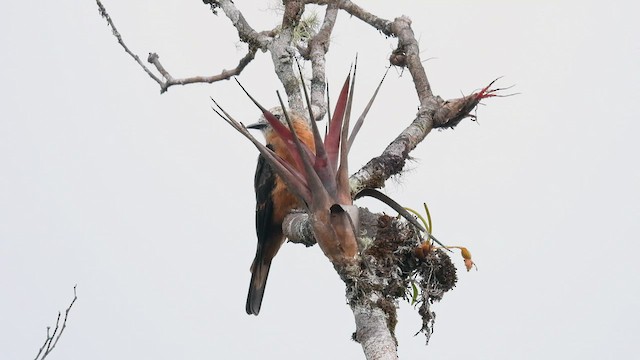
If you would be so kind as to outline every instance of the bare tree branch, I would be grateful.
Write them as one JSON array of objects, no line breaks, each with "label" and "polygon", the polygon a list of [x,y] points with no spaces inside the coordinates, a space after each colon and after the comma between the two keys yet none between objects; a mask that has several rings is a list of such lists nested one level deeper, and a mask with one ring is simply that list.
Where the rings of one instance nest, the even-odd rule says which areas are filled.
[{"label": "bare tree branch", "polygon": [[44,360],[54,349],[63,333],[66,328],[68,316],[71,309],[77,299],[76,286],[74,286],[74,297],[69,306],[67,307],[63,321],[60,328],[60,320],[61,314],[59,311],[56,321],[55,327],[53,333],[50,333],[50,327],[47,327],[47,335],[44,343],[37,354],[34,360]]},{"label": "bare tree branch", "polygon": [[151,72],[149,68],[145,66],[143,62],[140,60],[139,56],[135,54],[127,47],[122,38],[122,37],[115,26],[110,16],[103,5],[100,0],[96,0],[100,15],[107,21],[109,27],[111,27],[113,35],[117,38],[119,44],[124,48],[125,52],[131,56],[143,69],[152,79],[162,86],[163,82],[155,75]]},{"label": "bare tree branch", "polygon": [[149,53],[147,61],[155,66],[157,70],[162,76],[164,80],[155,75],[141,60],[139,56],[132,52],[126,45],[108,13],[100,0],[96,0],[100,15],[106,20],[114,35],[127,54],[128,54],[138,63],[149,76],[160,85],[161,93],[167,92],[168,88],[174,85],[183,85],[195,83],[211,83],[223,80],[227,80],[233,76],[239,75],[242,71],[254,58],[258,48],[262,48],[266,42],[267,35],[255,33],[248,25],[245,28],[242,24],[247,24],[239,20],[235,23],[241,24],[237,26],[237,28],[250,29],[249,33],[251,36],[241,34],[241,39],[244,38],[249,45],[249,49],[246,55],[241,59],[236,67],[230,70],[223,70],[219,75],[205,76],[197,76],[177,79],[172,77],[160,62],[159,57],[156,53]]},{"label": "bare tree branch", "polygon": [[159,60],[159,56],[155,53],[150,53],[148,57],[148,62],[153,64],[166,80],[161,83],[161,93],[166,92],[170,86],[177,85],[186,85],[194,83],[211,83],[223,80],[227,80],[234,76],[239,75],[242,71],[255,57],[257,50],[258,49],[250,47],[246,55],[242,58],[234,69],[228,70],[223,70],[219,75],[203,76],[197,76],[186,78],[176,79],[171,76],[162,65]]}]

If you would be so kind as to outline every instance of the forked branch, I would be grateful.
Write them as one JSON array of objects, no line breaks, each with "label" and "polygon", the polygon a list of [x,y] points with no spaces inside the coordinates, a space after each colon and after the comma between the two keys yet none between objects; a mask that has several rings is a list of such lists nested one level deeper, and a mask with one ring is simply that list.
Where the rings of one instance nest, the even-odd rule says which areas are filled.
[{"label": "forked branch", "polygon": [[253,41],[248,41],[249,47],[247,54],[239,60],[238,65],[234,68],[229,70],[223,69],[218,75],[202,76],[196,76],[184,78],[174,78],[164,67],[159,60],[159,55],[153,52],[148,55],[147,62],[153,65],[160,76],[158,76],[148,67],[143,62],[138,55],[131,51],[125,43],[121,35],[117,29],[113,21],[100,0],[96,0],[100,15],[106,20],[108,25],[112,30],[112,32],[121,46],[140,66],[160,87],[161,93],[167,92],[168,88],[174,85],[184,85],[196,83],[211,83],[223,80],[227,80],[234,76],[239,75],[244,69],[255,57],[257,51],[266,40],[263,39],[266,35],[257,34],[252,37],[244,37],[253,39]]},{"label": "forked branch", "polygon": [[61,314],[59,311],[53,332],[51,332],[51,329],[48,325],[46,338],[42,346],[39,350],[34,360],[44,360],[54,349],[63,333],[66,328],[68,317],[72,307],[77,299],[76,286],[74,286],[74,297],[69,305],[65,311],[64,318],[61,325],[60,322]]}]

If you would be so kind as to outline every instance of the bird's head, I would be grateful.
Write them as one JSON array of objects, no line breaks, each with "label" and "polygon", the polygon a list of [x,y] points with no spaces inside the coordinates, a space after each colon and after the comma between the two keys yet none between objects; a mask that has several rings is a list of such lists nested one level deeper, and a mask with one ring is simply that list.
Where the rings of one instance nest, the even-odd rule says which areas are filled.
[{"label": "bird's head", "polygon": [[[258,122],[246,126],[247,129],[251,129],[260,130],[265,138],[268,140],[277,137],[276,132],[271,124],[266,120],[265,115],[261,115]],[[309,124],[305,117],[294,111],[289,109],[286,110],[296,132],[300,135],[309,131],[310,131]],[[278,106],[270,109],[267,111],[271,114],[282,124],[289,129],[283,109]]]},{"label": "bird's head", "polygon": [[[251,124],[246,126],[247,129],[251,129],[260,130],[264,133],[268,131],[273,131],[273,127],[268,122],[264,115],[261,115],[258,122]],[[284,125],[288,127],[284,113],[282,107],[278,106],[270,109],[267,111],[270,113]],[[292,121],[294,123],[301,120],[306,122],[303,116],[294,111],[287,109],[287,113]]]}]

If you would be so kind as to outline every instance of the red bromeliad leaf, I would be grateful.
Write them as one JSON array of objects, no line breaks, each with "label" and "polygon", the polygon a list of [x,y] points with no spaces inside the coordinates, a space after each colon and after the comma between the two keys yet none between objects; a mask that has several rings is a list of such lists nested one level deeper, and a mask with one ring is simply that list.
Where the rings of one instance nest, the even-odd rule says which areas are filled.
[{"label": "red bromeliad leaf", "polygon": [[[302,160],[293,139],[292,131],[283,124],[279,119],[260,104],[253,98],[237,79],[235,79],[238,84],[250,99],[262,112],[264,117],[281,139],[283,139],[298,168],[302,169],[304,168]],[[306,144],[302,144],[303,152],[305,152],[309,155],[313,155],[313,153]],[[285,111],[284,105],[282,108]]]},{"label": "red bromeliad leaf", "polygon": [[331,166],[329,166],[329,161],[322,137],[315,121],[311,103],[306,87],[303,74],[298,60],[296,58],[296,62],[300,76],[300,78],[306,102],[309,113],[309,117],[314,138],[315,150],[315,160],[313,164],[313,168],[324,185],[331,197],[336,197],[335,172]]},{"label": "red bromeliad leaf", "polygon": [[[313,158],[309,154],[304,152],[303,145],[298,136],[295,130],[292,133],[293,141],[297,151],[297,158],[300,158],[302,162],[302,167],[306,181],[307,186],[311,193],[312,202],[316,202],[317,196],[325,197],[326,193],[326,189],[323,183],[314,170],[312,162]],[[277,90],[277,95],[287,123],[292,130],[294,126],[285,108],[284,103],[278,91]]]},{"label": "red bromeliad leaf", "polygon": [[[302,169],[304,171],[305,167],[301,155],[302,154],[313,163],[315,158],[314,152],[304,143],[300,143],[300,149],[296,144],[295,138],[296,138],[295,130],[291,123],[288,123],[289,127],[285,126],[277,117],[267,110],[263,110],[263,115],[277,134],[284,142],[298,169]],[[287,117],[286,109],[281,100],[283,116]],[[280,98],[279,92],[276,92],[279,98]]]},{"label": "red bromeliad leaf", "polygon": [[375,99],[388,72],[389,68],[387,68],[381,80],[371,98],[363,112],[358,119],[349,137],[348,142],[347,152],[350,150],[357,135]]},{"label": "red bromeliad leaf", "polygon": [[259,151],[269,162],[277,173],[285,183],[290,190],[307,203],[312,200],[311,192],[303,175],[292,165],[281,158],[270,149],[264,145],[249,133],[244,125],[233,119],[224,109],[219,106],[216,101],[212,99],[215,104],[225,116],[212,107],[212,108],[219,116],[233,127],[244,136],[252,142]]},{"label": "red bromeliad leaf", "polygon": [[329,126],[329,130],[325,139],[324,143],[330,166],[337,171],[338,156],[340,148],[340,140],[343,119],[346,108],[351,74],[349,74],[345,81],[340,94]]},{"label": "red bromeliad leaf", "polygon": [[351,110],[353,102],[353,98],[356,78],[357,62],[357,58],[354,66],[353,75],[351,79],[351,83],[345,110],[343,121],[341,128],[340,143],[340,160],[338,168],[336,172],[337,194],[336,200],[341,204],[352,204],[353,200],[351,194],[349,183],[348,162],[348,138]]}]

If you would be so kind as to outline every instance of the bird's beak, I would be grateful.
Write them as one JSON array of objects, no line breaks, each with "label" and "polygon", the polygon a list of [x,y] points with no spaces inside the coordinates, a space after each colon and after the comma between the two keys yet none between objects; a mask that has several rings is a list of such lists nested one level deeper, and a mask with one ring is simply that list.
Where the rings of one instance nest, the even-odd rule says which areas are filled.
[{"label": "bird's beak", "polygon": [[247,129],[254,129],[261,130],[267,127],[268,124],[264,122],[258,122],[246,126]]}]

